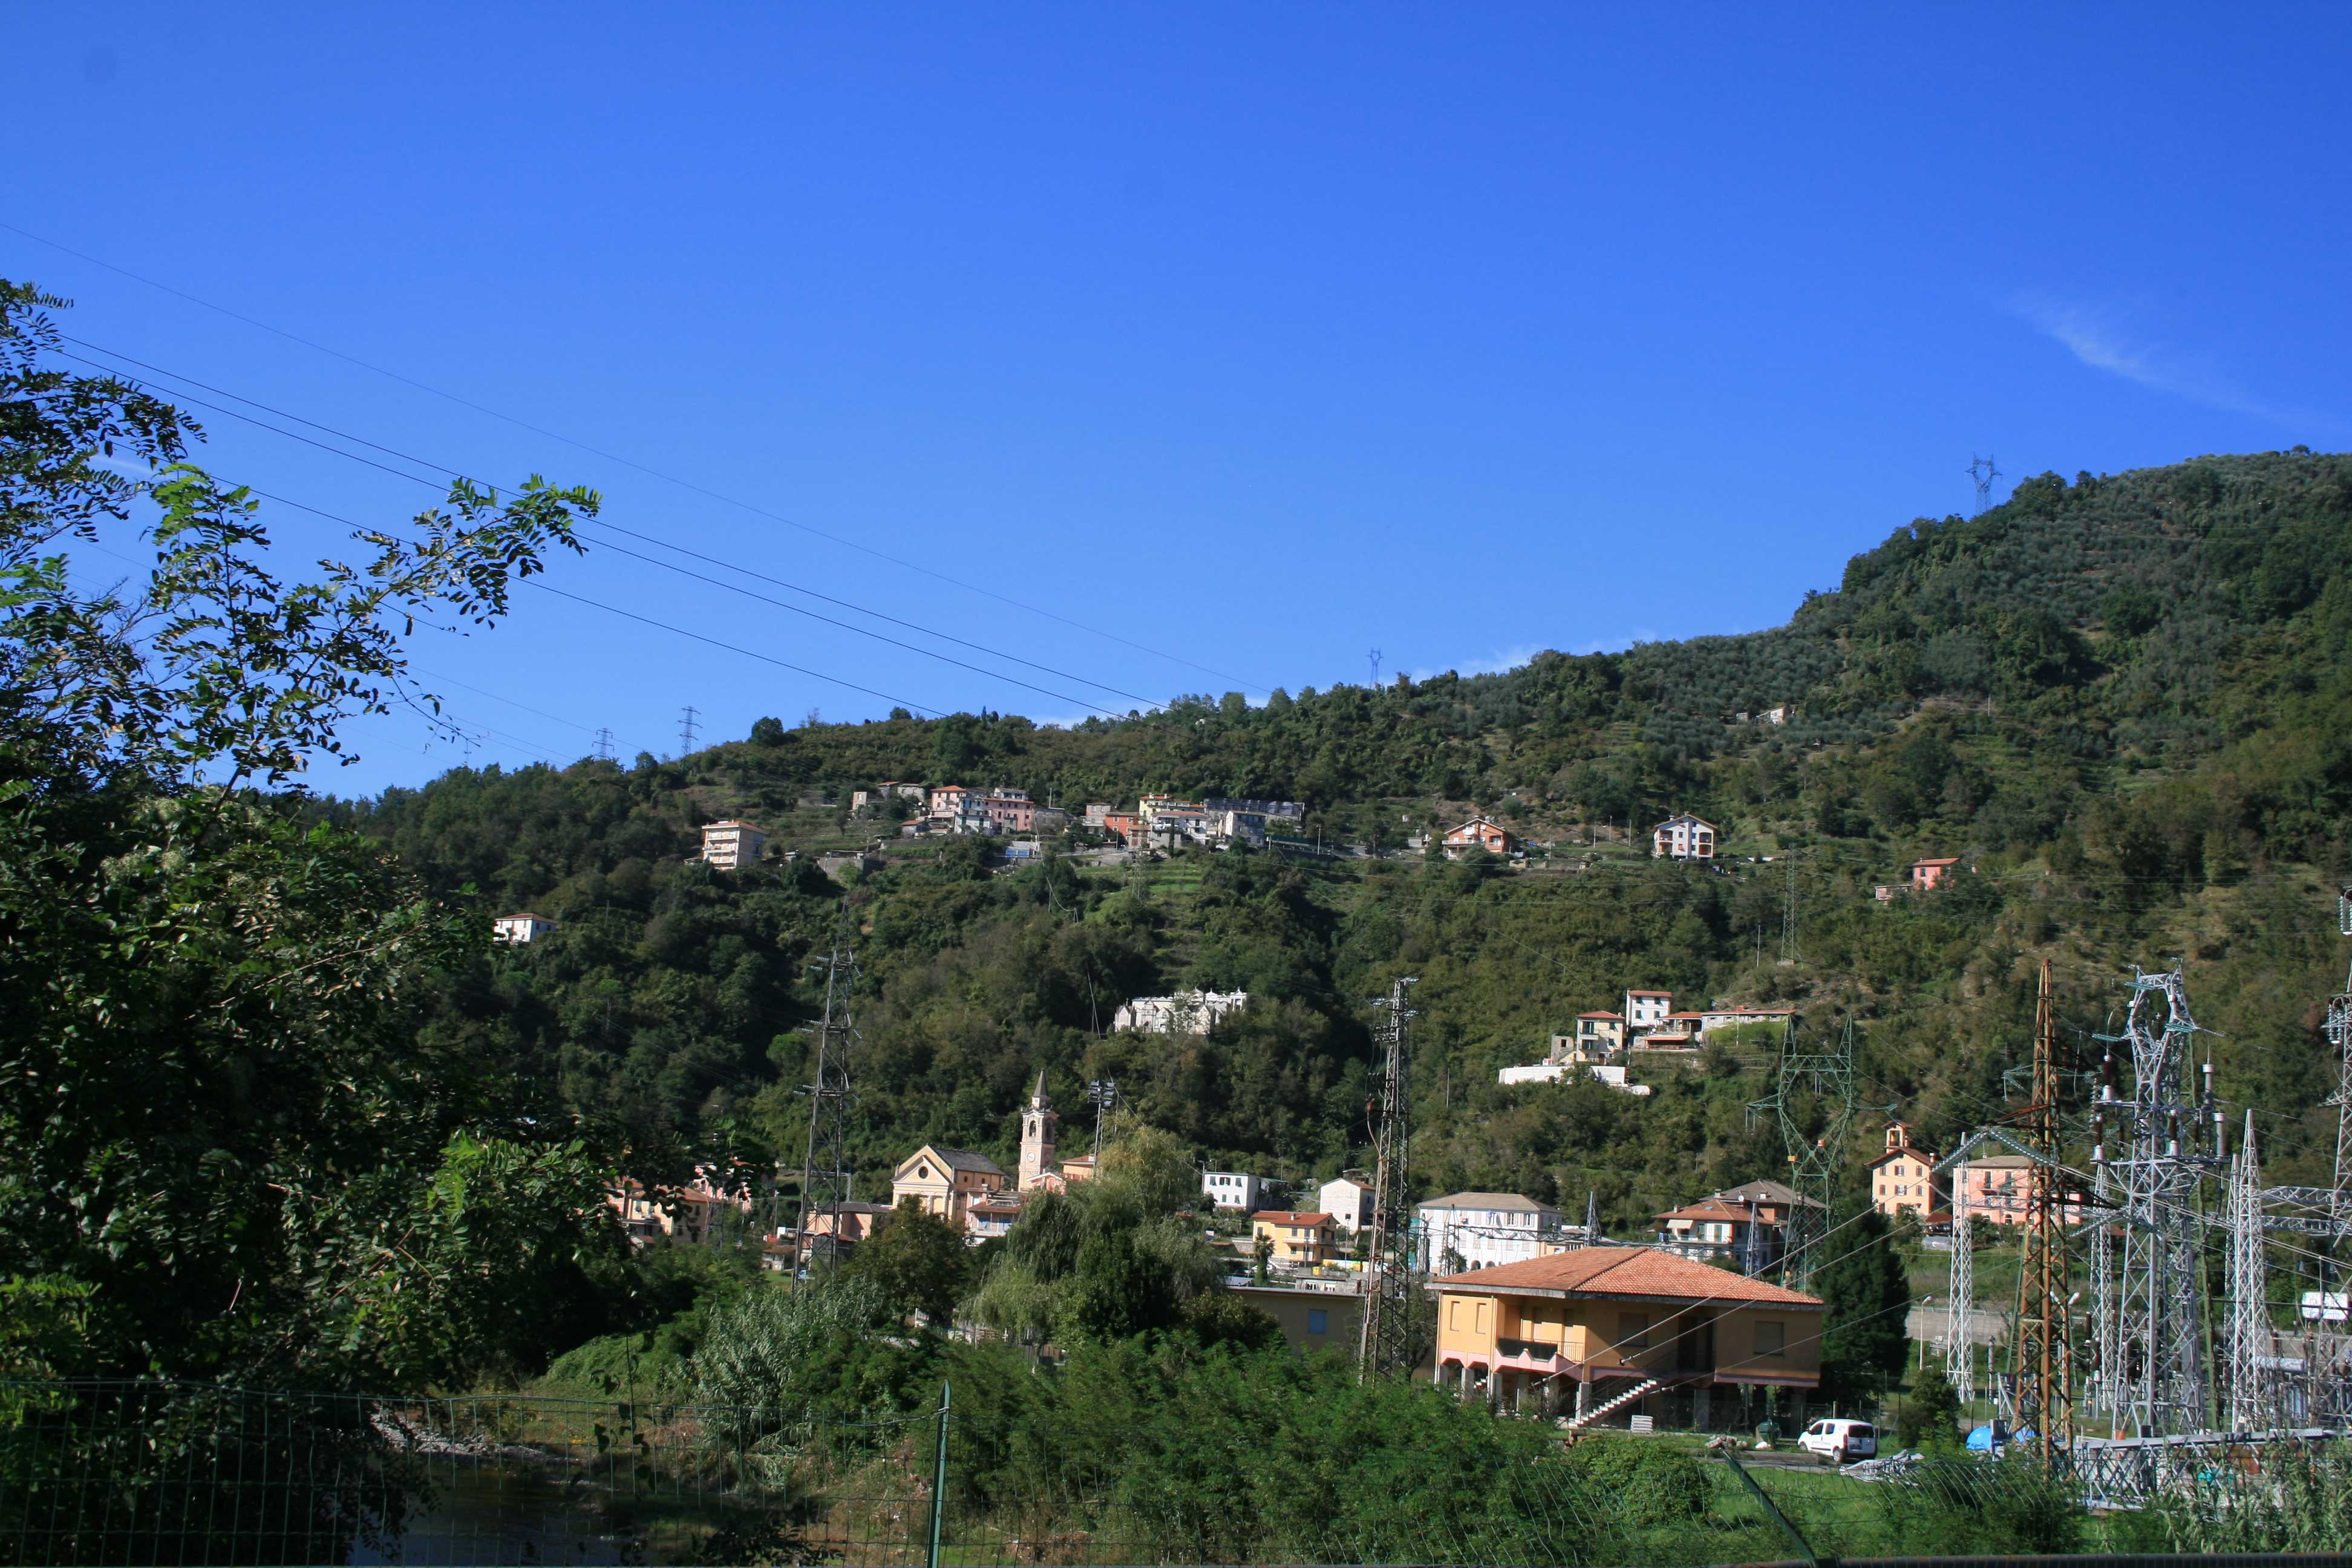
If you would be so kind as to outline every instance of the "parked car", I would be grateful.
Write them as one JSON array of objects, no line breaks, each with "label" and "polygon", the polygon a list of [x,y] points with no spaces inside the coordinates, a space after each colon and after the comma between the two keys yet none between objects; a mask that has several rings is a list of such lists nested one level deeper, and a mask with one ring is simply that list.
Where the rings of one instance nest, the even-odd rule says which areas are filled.
[{"label": "parked car", "polygon": [[1799,1436],[1799,1447],[1822,1458],[1825,1462],[1842,1465],[1875,1457],[1877,1450],[1875,1429],[1870,1423],[1851,1418],[1823,1418],[1814,1422]]}]

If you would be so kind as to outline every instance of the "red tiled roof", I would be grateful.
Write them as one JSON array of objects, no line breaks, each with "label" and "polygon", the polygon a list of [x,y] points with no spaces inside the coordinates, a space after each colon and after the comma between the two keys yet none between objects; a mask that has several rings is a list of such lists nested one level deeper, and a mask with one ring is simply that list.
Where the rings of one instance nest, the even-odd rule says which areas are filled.
[{"label": "red tiled roof", "polygon": [[1587,1247],[1559,1254],[1443,1278],[1436,1283],[1482,1289],[1535,1289],[1591,1295],[1737,1301],[1807,1308],[1823,1306],[1819,1299],[1675,1256],[1657,1248],[1628,1247]]},{"label": "red tiled roof", "polygon": [[1279,1225],[1293,1225],[1313,1226],[1331,1223],[1333,1217],[1328,1213],[1306,1211],[1259,1211],[1251,1215],[1252,1220]]},{"label": "red tiled roof", "polygon": [[1663,1212],[1655,1216],[1658,1220],[1683,1219],[1719,1219],[1744,1222],[1749,1218],[1748,1210],[1717,1200],[1709,1199],[1680,1208]]}]

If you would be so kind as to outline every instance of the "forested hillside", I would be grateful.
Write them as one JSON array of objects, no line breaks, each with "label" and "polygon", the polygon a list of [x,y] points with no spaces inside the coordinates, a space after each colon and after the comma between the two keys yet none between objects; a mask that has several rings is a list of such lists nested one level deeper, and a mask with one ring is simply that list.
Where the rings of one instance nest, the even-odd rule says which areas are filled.
[{"label": "forested hillside", "polygon": [[[2334,911],[2352,803],[2352,458],[2296,450],[2095,478],[2042,476],[1980,517],[1907,524],[1775,630],[1579,657],[1547,654],[1507,675],[1181,701],[1160,712],[1058,730],[997,714],[783,728],[676,760],[454,773],[423,789],[321,807],[379,837],[444,892],[472,887],[486,914],[529,907],[562,920],[561,931],[447,977],[427,1033],[560,1085],[573,1105],[618,1123],[648,1167],[724,1142],[797,1154],[814,954],[832,942],[845,898],[858,962],[857,1162],[870,1181],[926,1136],[1009,1154],[1015,1101],[1040,1066],[1066,1107],[1086,1077],[1118,1077],[1136,1112],[1221,1159],[1294,1175],[1326,1174],[1362,1159],[1366,1001],[1399,972],[1419,973],[1417,1170],[1428,1186],[1507,1186],[1579,1206],[1590,1188],[1621,1224],[1715,1183],[1772,1171],[1780,1151],[1745,1125],[1763,1059],[1723,1051],[1642,1102],[1597,1087],[1498,1089],[1495,1068],[1539,1057],[1546,1036],[1632,984],[1674,988],[1686,1002],[1793,1000],[1811,1031],[1857,1022],[1869,1102],[1899,1109],[1937,1142],[1996,1111],[2027,1034],[2033,960],[2054,958],[2071,1037],[2087,1052],[2131,965],[2184,963],[2225,1093],[2269,1114],[2267,1157],[2281,1176],[2325,1166],[2331,1068],[2315,1021],[2345,963]],[[1419,855],[1306,867],[1252,853],[1184,855],[1141,871],[1049,863],[995,873],[971,841],[907,852],[843,887],[805,863],[730,875],[688,863],[699,822],[735,813],[767,822],[787,846],[887,836],[893,826],[801,807],[887,778],[1013,785],[1071,805],[1152,790],[1301,798],[1325,837],[1393,847],[1421,825],[1486,808],[1554,853],[1542,869],[1427,863]],[[1118,1001],[1187,983],[1251,991],[1252,1008],[1204,1041],[1102,1035]],[[1677,807],[1722,824],[1728,859],[1712,871],[1627,855],[1624,834]],[[1872,892],[1925,853],[1962,858],[1949,890],[1882,904]],[[1783,912],[1795,889],[1795,961],[1782,963]],[[1785,726],[1734,718],[1789,703]]]}]

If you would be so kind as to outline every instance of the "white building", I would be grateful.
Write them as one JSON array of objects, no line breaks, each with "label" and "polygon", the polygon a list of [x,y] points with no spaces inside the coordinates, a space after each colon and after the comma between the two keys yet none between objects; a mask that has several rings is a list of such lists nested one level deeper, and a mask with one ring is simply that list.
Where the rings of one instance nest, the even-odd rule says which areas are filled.
[{"label": "white building", "polygon": [[1505,1086],[1531,1083],[1571,1081],[1582,1077],[1636,1097],[1648,1097],[1654,1092],[1650,1085],[1628,1082],[1626,1064],[1620,1062],[1586,1062],[1569,1057],[1530,1065],[1503,1068],[1498,1071],[1498,1083]]},{"label": "white building", "polygon": [[523,912],[496,918],[494,921],[494,935],[498,941],[510,944],[526,943],[556,929],[558,921],[534,913]]},{"label": "white building", "polygon": [[1544,1242],[1557,1237],[1562,1221],[1559,1209],[1518,1194],[1464,1191],[1419,1205],[1416,1212],[1423,1237],[1424,1256],[1432,1270],[1451,1271],[1448,1256],[1458,1258],[1465,1270],[1529,1260],[1542,1255]]},{"label": "white building", "polygon": [[715,868],[730,870],[759,863],[764,849],[765,835],[763,830],[750,823],[730,819],[708,823],[702,828],[702,859]]},{"label": "white building", "polygon": [[1139,997],[1122,1005],[1114,1015],[1112,1030],[1190,1035],[1205,1034],[1229,1015],[1240,1011],[1249,1000],[1247,992],[1216,993],[1195,990],[1160,997]]},{"label": "white building", "polygon": [[1224,1172],[1204,1172],[1202,1180],[1202,1192],[1217,1210],[1253,1213],[1268,1206],[1272,1184],[1265,1178],[1250,1173]]},{"label": "white building", "polygon": [[1689,814],[1680,814],[1657,825],[1654,830],[1654,858],[1681,860],[1715,858],[1717,835],[1716,826]]},{"label": "white building", "polygon": [[1673,994],[1670,991],[1629,991],[1625,993],[1623,1016],[1626,1031],[1636,1034],[1663,1027],[1673,1010]]},{"label": "white building", "polygon": [[1332,1215],[1339,1230],[1352,1234],[1370,1226],[1372,1223],[1373,1188],[1368,1184],[1350,1177],[1343,1176],[1323,1184],[1319,1190],[1318,1208]]}]

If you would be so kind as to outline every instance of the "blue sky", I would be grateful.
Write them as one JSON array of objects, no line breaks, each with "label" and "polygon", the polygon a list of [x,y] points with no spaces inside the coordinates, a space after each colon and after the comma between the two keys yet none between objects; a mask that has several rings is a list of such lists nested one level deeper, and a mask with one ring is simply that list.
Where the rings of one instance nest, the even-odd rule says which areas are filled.
[{"label": "blue sky", "polygon": [[[2005,474],[2116,470],[2209,452],[2352,445],[2343,9],[2130,6],[1572,7],[114,7],[54,8],[0,60],[0,88],[31,137],[13,163],[0,221],[452,395],[436,395],[0,228],[0,271],[74,297],[67,329],[100,346],[496,481],[535,471],[602,489],[612,522],[1143,697],[1362,680],[1374,645],[1390,673],[1501,668],[1545,647],[1576,650],[1771,625],[1901,522],[1969,509],[1971,456],[1993,452]],[[887,701],[543,595],[525,594],[514,620],[486,637],[424,637],[415,651],[492,762],[575,756],[607,725],[621,753],[675,752],[682,706],[724,739],[761,716],[877,717]],[[875,628],[1048,687],[1044,696],[600,551],[558,574],[559,586],[940,711],[985,707],[1064,720],[1131,699],[887,626]],[[422,489],[215,416],[207,461],[226,475],[354,519],[398,520],[427,499]],[[404,718],[361,731],[362,765],[313,777],[341,794],[424,779],[463,755]],[[315,555],[334,531],[286,511],[282,543]],[[614,455],[598,456],[450,400],[457,397]]]}]

